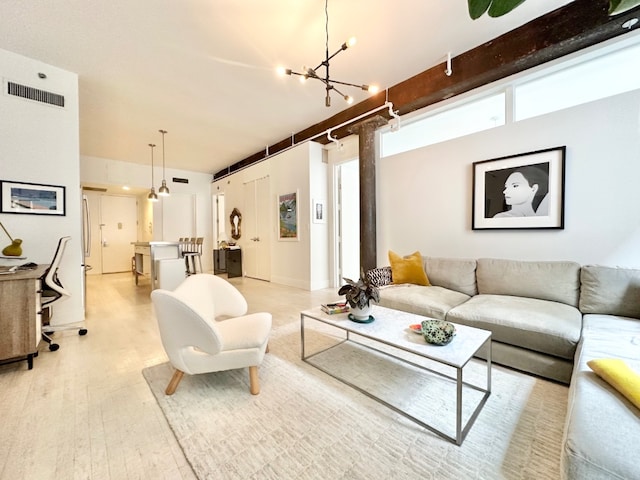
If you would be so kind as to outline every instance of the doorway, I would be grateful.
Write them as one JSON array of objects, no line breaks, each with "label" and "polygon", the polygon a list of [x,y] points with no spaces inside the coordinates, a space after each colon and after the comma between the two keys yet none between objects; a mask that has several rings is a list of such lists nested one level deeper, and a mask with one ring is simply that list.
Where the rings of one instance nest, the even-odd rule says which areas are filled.
[{"label": "doorway", "polygon": [[253,180],[244,184],[244,199],[243,230],[242,234],[243,264],[244,273],[248,277],[270,281],[270,232],[271,218],[269,205],[270,191],[269,176]]},{"label": "doorway", "polygon": [[337,286],[343,284],[343,276],[354,280],[360,277],[360,222],[359,193],[359,163],[356,159],[336,166],[335,177],[337,179],[336,192],[337,203],[336,208],[337,248],[338,270]]},{"label": "doorway", "polygon": [[100,246],[102,269],[102,273],[113,273],[131,271],[131,258],[133,250],[132,243],[136,241],[137,235],[137,201],[136,197],[107,195],[100,195]]}]

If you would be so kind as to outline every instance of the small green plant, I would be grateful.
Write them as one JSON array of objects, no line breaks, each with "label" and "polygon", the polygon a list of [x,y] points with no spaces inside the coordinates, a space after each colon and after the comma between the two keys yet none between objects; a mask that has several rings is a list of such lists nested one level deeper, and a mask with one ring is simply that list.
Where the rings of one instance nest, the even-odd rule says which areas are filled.
[{"label": "small green plant", "polygon": [[346,300],[352,308],[366,308],[371,300],[379,303],[380,297],[378,288],[370,282],[361,269],[360,278],[356,281],[346,278],[343,279],[348,283],[339,288],[338,295],[344,295]]}]

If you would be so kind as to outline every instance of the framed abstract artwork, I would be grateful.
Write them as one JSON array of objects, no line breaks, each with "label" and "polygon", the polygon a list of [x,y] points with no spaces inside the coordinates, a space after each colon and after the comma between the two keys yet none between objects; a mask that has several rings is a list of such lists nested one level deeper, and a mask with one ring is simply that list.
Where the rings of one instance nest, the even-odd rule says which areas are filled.
[{"label": "framed abstract artwork", "polygon": [[48,215],[52,215],[65,216],[65,186],[60,186],[0,180],[0,213],[6,213]]},{"label": "framed abstract artwork", "polygon": [[284,194],[278,196],[278,221],[279,225],[278,234],[278,240],[283,241],[297,241],[299,238],[298,211],[298,194],[297,191],[292,193]]},{"label": "framed abstract artwork", "polygon": [[482,161],[473,163],[472,230],[488,229],[564,229],[564,183],[566,146],[553,148]]}]

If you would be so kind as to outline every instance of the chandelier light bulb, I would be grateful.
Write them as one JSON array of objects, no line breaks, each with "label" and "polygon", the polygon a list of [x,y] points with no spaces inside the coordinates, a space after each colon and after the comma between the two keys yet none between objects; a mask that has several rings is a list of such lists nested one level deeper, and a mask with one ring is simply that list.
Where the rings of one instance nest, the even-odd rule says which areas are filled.
[{"label": "chandelier light bulb", "polygon": [[349,96],[350,95],[345,95],[344,98],[347,104],[352,104],[354,100],[353,97]]},{"label": "chandelier light bulb", "polygon": [[357,42],[357,41],[356,37],[352,37],[348,39],[346,43],[347,45],[347,47],[354,47]]},{"label": "chandelier light bulb", "polygon": [[[282,66],[278,66],[276,69],[276,72],[278,76],[283,76],[287,75],[287,69],[284,69],[286,68]],[[291,70],[289,70],[289,75],[291,74]]]},{"label": "chandelier light bulb", "polygon": [[369,87],[368,85],[367,91],[372,94],[375,94],[379,92],[379,87],[376,85],[370,85]]}]

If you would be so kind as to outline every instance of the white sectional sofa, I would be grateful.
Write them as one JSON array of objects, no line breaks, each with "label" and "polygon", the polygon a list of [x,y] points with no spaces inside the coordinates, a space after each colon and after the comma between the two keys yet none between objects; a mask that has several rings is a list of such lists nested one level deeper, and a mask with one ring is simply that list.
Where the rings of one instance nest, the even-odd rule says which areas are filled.
[{"label": "white sectional sofa", "polygon": [[[381,292],[381,305],[492,331],[493,362],[570,385],[569,399],[562,451],[562,471],[564,479],[640,479],[640,409],[592,371],[586,363],[591,359],[621,358],[636,372],[640,372],[640,270],[598,266],[581,266],[574,262],[524,261],[497,259],[460,259],[423,257],[423,264],[431,286],[406,284],[398,285],[378,280]],[[367,273],[372,279],[390,278],[390,267],[383,267]]]}]

